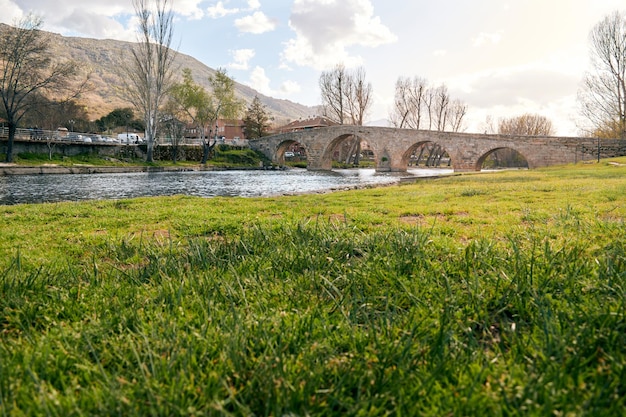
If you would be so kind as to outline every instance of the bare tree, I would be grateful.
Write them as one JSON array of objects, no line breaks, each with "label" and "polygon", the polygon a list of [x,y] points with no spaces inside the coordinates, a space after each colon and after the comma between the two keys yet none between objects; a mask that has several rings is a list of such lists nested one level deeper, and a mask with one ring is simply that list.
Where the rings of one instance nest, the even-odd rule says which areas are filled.
[{"label": "bare tree", "polygon": [[394,106],[390,115],[390,119],[394,127],[400,128],[419,129],[422,127],[422,120],[424,100],[424,95],[427,88],[427,83],[425,79],[418,77],[411,79],[407,77],[399,77],[396,83],[394,102]]},{"label": "bare tree", "polygon": [[[29,14],[14,25],[4,28],[0,34],[0,96],[2,100],[2,109],[7,121],[9,133],[6,157],[6,162],[13,162],[13,146],[16,132],[21,120],[30,112],[48,98],[45,96],[70,92],[70,80],[76,73],[74,64],[70,62],[60,63],[52,63],[49,36],[41,30],[43,22],[40,17]],[[80,92],[81,86],[72,93],[74,97]]]},{"label": "bare tree", "polygon": [[173,82],[173,63],[176,53],[170,48],[173,37],[173,13],[168,0],[156,0],[152,11],[147,3],[150,0],[133,0],[136,16],[139,22],[138,42],[134,46],[132,50],[132,58],[129,66],[122,69],[127,90],[130,100],[143,115],[146,127],[145,138],[147,145],[146,161],[152,162],[154,145],[157,133],[160,108],[169,89]]},{"label": "bare tree", "polygon": [[594,72],[586,74],[579,96],[582,114],[589,122],[591,126],[590,133],[600,137],[626,138],[626,16],[617,11],[608,15],[593,28],[590,34],[591,54],[591,61]]},{"label": "bare tree", "polygon": [[454,132],[461,132],[464,128],[463,122],[467,114],[467,104],[458,99],[452,100],[448,109],[448,114],[447,119],[450,130]]},{"label": "bare tree", "polygon": [[450,103],[450,96],[446,86],[443,84],[433,90],[433,101],[432,103],[430,117],[432,119],[437,131],[445,131],[446,129],[448,117],[448,110]]},{"label": "bare tree", "polygon": [[[365,80],[366,75],[364,68],[358,68],[352,73],[348,72],[343,64],[339,64],[329,71],[322,72],[319,80],[322,102],[323,115],[336,123],[341,124],[363,125],[367,113],[372,105],[372,85]],[[358,166],[360,153],[360,140],[355,133],[352,138],[346,157],[346,165],[354,155],[354,164]]]},{"label": "bare tree", "polygon": [[371,83],[366,82],[366,74],[364,68],[358,68],[353,72],[348,72],[344,65],[340,64],[335,66],[332,70],[322,72],[319,81],[322,103],[322,109],[324,116],[336,123],[341,124],[363,125],[366,114],[372,106],[372,88]]},{"label": "bare tree", "polygon": [[540,115],[527,113],[519,116],[501,119],[498,125],[498,133],[507,135],[528,136],[550,136],[554,135],[554,129],[551,121],[547,117]]},{"label": "bare tree", "polygon": [[329,71],[324,71],[320,76],[319,83],[321,95],[322,109],[324,116],[328,118],[334,122],[343,125],[347,117],[347,104],[346,96],[348,88],[348,75],[344,65],[340,64]]},{"label": "bare tree", "polygon": [[417,77],[412,79],[400,77],[397,81],[393,107],[390,117],[394,126],[399,128],[422,129],[444,131],[453,131],[457,132],[463,130],[463,122],[467,112],[467,105],[458,99],[452,99],[445,84],[435,87],[429,87],[425,79]]},{"label": "bare tree", "polygon": [[361,67],[356,69],[354,73],[350,74],[347,79],[347,92],[346,97],[348,105],[348,113],[353,125],[363,125],[366,116],[372,105],[372,85],[365,80],[366,74],[364,69]]}]

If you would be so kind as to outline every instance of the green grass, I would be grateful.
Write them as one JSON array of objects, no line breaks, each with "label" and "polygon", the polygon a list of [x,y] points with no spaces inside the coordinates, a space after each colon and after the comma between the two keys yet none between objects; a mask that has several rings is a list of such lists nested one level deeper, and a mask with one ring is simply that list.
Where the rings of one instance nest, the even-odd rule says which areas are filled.
[{"label": "green grass", "polygon": [[541,415],[622,415],[626,405],[626,167],[604,163],[528,171],[456,176],[404,185],[319,195],[246,199],[178,197],[0,207],[0,415]]}]

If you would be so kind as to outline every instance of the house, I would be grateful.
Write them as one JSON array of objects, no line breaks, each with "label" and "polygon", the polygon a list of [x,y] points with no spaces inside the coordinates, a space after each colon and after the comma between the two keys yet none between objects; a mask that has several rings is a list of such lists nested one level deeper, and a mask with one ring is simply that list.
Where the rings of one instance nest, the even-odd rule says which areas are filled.
[{"label": "house", "polygon": [[[216,126],[207,127],[204,132],[205,137],[210,137],[212,142],[216,136],[218,144],[226,144],[234,146],[246,146],[248,141],[244,139],[244,124],[242,120],[219,119],[216,124]],[[185,131],[185,138],[187,143],[191,143],[200,144],[201,134],[201,129],[196,125],[188,125]]]},{"label": "house", "polygon": [[298,131],[317,128],[324,127],[334,126],[338,124],[324,117],[320,116],[316,116],[316,117],[305,119],[306,120],[300,119],[292,122],[284,126],[277,128],[274,133],[285,133]]}]

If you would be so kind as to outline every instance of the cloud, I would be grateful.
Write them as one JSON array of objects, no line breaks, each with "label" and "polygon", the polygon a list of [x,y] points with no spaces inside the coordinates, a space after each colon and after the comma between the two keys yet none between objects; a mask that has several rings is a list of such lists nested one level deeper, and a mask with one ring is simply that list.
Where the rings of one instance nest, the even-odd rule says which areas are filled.
[{"label": "cloud", "polygon": [[133,9],[130,2],[122,0],[113,0],[95,3],[76,0],[65,0],[58,2],[53,2],[42,0],[0,0],[0,22],[13,24],[16,19],[24,16],[30,12],[42,17],[44,21],[43,29],[65,35],[78,36],[87,36],[99,38],[111,38],[123,40],[134,40],[134,30],[130,29],[118,20],[120,16],[133,14]]},{"label": "cloud", "polygon": [[248,6],[249,10],[256,10],[260,8],[261,6],[261,4],[259,0],[248,0]]},{"label": "cloud", "polygon": [[240,18],[235,20],[235,26],[242,32],[256,34],[261,34],[267,32],[273,31],[277,26],[276,22],[267,17],[263,12],[256,11],[254,14]]},{"label": "cloud", "polygon": [[300,84],[294,81],[289,80],[282,83],[280,91],[285,95],[289,95],[301,92],[301,88]]},{"label": "cloud", "polygon": [[544,68],[521,67],[491,70],[465,76],[452,81],[449,85],[453,89],[462,91],[462,99],[472,107],[510,106],[516,105],[525,100],[535,103],[539,106],[544,105],[576,92],[579,80],[576,76]]},{"label": "cloud", "polygon": [[482,46],[486,44],[497,44],[501,41],[502,37],[501,33],[489,33],[481,32],[477,37],[473,39],[473,46],[478,47]]},{"label": "cloud", "polygon": [[[247,0],[248,8],[228,8],[225,6],[223,1],[219,1],[214,5],[207,8],[207,12],[208,16],[215,19],[224,17],[228,15],[237,14],[244,12],[249,12],[257,10],[261,8],[260,0]],[[190,1],[199,3],[199,0],[187,0]]]},{"label": "cloud", "polygon": [[301,92],[301,86],[297,82],[289,80],[282,83],[278,90],[273,90],[271,87],[271,81],[262,67],[256,66],[251,72],[249,81],[247,84],[254,89],[262,94],[279,98],[288,96]]},{"label": "cloud", "polygon": [[230,51],[232,56],[235,61],[227,65],[234,70],[247,70],[249,67],[249,62],[255,55],[255,51],[252,49],[240,49],[236,50]]},{"label": "cloud", "polygon": [[235,14],[240,12],[240,9],[236,8],[229,9],[225,7],[223,1],[218,1],[215,5],[207,8],[207,12],[208,16],[215,19],[224,17],[231,14]]},{"label": "cloud", "polygon": [[0,0],[0,9],[2,12],[0,18],[0,23],[12,24],[24,16],[24,11],[12,1],[8,0]]},{"label": "cloud", "polygon": [[173,11],[183,16],[191,19],[198,20],[203,18],[205,14],[199,6],[200,0],[177,0],[172,3]]},{"label": "cloud", "polygon": [[318,69],[327,69],[341,62],[348,67],[360,64],[362,60],[359,56],[349,55],[348,48],[355,46],[373,47],[397,41],[397,37],[382,23],[379,17],[374,15],[373,7],[370,0],[295,0],[293,6],[289,23],[292,30],[296,33],[296,37],[287,41],[282,56],[284,60],[303,66],[308,66]]},{"label": "cloud", "polygon": [[250,75],[249,85],[256,90],[265,95],[271,95],[270,80],[266,74],[264,69],[260,66],[256,66],[252,71]]},{"label": "cloud", "polygon": [[468,120],[472,131],[484,131],[484,122],[486,117],[490,116],[495,120],[504,117],[513,117],[528,113],[535,113],[544,115],[553,121],[557,134],[576,135],[576,127],[571,121],[571,115],[576,112],[576,92],[580,79],[575,75],[545,67],[528,65],[524,66],[493,69],[472,74],[463,75],[446,81],[452,96],[465,102],[469,105]]}]

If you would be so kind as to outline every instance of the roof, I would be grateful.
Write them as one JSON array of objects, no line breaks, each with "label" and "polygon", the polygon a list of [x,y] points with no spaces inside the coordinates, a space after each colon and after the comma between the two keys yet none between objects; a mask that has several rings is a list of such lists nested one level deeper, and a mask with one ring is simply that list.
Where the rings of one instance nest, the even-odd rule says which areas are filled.
[{"label": "roof", "polygon": [[292,122],[284,126],[278,128],[277,131],[283,133],[294,131],[316,128],[323,127],[334,126],[338,124],[325,117],[319,116],[303,120],[301,119]]}]

